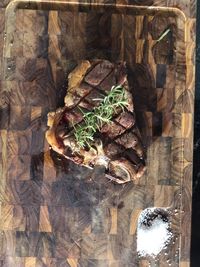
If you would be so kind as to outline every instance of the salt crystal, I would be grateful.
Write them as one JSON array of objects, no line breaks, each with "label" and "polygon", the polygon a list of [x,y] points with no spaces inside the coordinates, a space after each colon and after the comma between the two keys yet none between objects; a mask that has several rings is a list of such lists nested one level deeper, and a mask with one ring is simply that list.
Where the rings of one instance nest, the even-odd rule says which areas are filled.
[{"label": "salt crystal", "polygon": [[[161,218],[163,217],[157,214],[159,210],[163,211],[167,214],[167,209],[155,208],[148,208],[143,211],[139,217],[138,221],[137,236],[137,251],[140,256],[150,256],[154,257],[160,253],[166,246],[169,242],[172,236],[172,234],[169,230],[169,224],[168,220]],[[148,220],[149,217],[149,224],[146,223]],[[152,214],[154,215],[152,218]]]}]

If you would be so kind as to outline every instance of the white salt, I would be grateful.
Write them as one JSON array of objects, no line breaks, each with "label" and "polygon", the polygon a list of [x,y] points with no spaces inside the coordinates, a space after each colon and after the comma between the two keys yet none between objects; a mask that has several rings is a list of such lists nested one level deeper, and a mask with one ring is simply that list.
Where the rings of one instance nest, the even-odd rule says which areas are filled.
[{"label": "white salt", "polygon": [[154,257],[160,253],[166,246],[170,241],[172,234],[169,230],[169,224],[168,220],[163,220],[162,216],[158,215],[153,218],[154,219],[149,219],[149,225],[146,224],[148,220],[148,218],[151,218],[151,214],[155,214],[155,211],[160,209],[156,208],[149,208],[145,210],[144,210],[139,217],[138,221],[137,236],[137,251],[140,256],[150,256]]}]

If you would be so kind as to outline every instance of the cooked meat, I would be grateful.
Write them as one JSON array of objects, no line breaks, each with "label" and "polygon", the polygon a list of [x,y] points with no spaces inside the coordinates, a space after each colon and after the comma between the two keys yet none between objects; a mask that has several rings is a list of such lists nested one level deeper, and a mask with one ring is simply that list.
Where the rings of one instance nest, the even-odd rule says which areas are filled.
[{"label": "cooked meat", "polygon": [[[143,174],[145,170],[145,153],[142,145],[141,136],[136,124],[133,102],[128,83],[126,72],[126,67],[124,62],[112,63],[106,60],[96,60],[92,61],[83,61],[68,75],[68,88],[65,100],[65,106],[56,111],[48,114],[48,123],[49,129],[46,134],[47,140],[52,148],[60,154],[78,164],[83,165],[89,168],[93,168],[97,165],[104,165],[107,177],[112,180],[118,183],[123,183],[140,178]],[[126,106],[116,106],[109,122],[105,120],[98,128],[91,139],[91,145],[86,144],[83,146],[78,145],[76,137],[76,131],[77,127],[84,127],[86,124],[84,114],[88,112],[94,112],[94,109],[99,107],[111,90],[112,86],[120,86],[124,91],[126,102]]]}]

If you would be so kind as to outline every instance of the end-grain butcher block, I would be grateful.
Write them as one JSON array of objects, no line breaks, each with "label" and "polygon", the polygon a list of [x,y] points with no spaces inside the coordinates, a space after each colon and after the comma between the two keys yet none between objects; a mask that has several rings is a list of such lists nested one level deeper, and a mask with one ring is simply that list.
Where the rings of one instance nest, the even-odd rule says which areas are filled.
[{"label": "end-grain butcher block", "polygon": [[64,107],[48,114],[48,124],[49,128],[46,134],[47,140],[53,150],[78,164],[89,168],[93,168],[98,165],[102,165],[105,167],[106,177],[118,183],[125,183],[140,178],[143,174],[145,170],[145,154],[141,140],[141,136],[136,124],[133,102],[128,83],[126,72],[126,65],[124,62],[112,63],[106,60],[96,60],[92,61],[83,61],[68,75],[68,88]]}]

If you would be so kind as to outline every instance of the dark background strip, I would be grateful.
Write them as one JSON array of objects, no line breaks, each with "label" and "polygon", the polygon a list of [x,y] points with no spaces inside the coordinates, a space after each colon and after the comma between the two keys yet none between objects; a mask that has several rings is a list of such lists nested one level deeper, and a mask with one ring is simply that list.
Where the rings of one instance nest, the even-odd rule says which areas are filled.
[{"label": "dark background strip", "polygon": [[193,193],[192,214],[192,228],[191,261],[191,267],[200,267],[200,1],[197,1],[197,18],[196,49],[196,88],[195,103],[194,126],[194,157],[193,180]]}]

